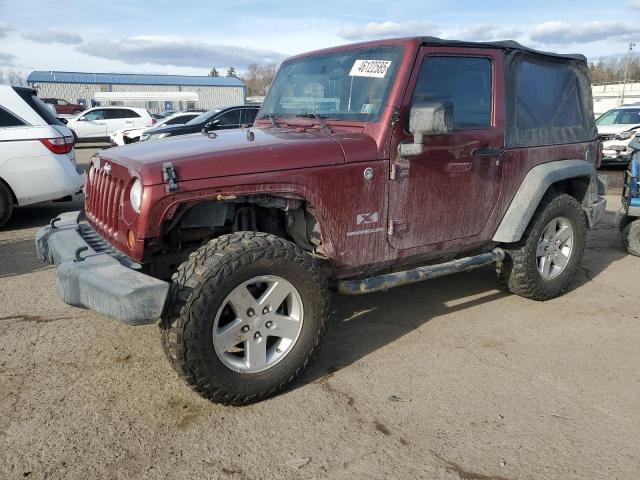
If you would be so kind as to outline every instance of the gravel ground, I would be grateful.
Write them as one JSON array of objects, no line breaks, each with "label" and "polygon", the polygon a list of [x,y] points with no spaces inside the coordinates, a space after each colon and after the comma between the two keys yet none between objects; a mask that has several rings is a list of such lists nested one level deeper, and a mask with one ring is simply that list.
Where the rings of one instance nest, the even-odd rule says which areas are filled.
[{"label": "gravel ground", "polygon": [[[640,465],[640,370],[640,291],[640,259],[625,254],[612,218],[619,201],[611,195],[608,220],[590,233],[583,266],[566,296],[544,303],[529,301],[500,290],[492,270],[484,269],[361,297],[334,297],[330,333],[318,360],[297,385],[282,395],[253,406],[237,408],[222,407],[203,400],[182,383],[163,357],[157,326],[127,327],[89,311],[68,307],[56,297],[54,269],[35,258],[33,238],[37,228],[61,211],[80,208],[80,201],[22,208],[0,236],[0,478],[227,478],[231,479],[278,478],[380,479],[397,478],[464,479],[636,479]],[[88,160],[93,149],[78,149],[80,162]]]}]

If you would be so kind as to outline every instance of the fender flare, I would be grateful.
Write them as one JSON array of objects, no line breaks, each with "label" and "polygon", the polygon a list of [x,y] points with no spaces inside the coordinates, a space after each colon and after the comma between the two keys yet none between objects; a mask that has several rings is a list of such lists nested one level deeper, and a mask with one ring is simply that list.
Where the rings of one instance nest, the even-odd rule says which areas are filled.
[{"label": "fender flare", "polygon": [[493,237],[493,241],[504,243],[516,242],[520,240],[542,198],[552,184],[561,181],[573,178],[587,178],[592,179],[596,177],[596,170],[594,165],[583,160],[565,160],[550,162],[538,165],[530,170],[526,175],[502,219]]}]

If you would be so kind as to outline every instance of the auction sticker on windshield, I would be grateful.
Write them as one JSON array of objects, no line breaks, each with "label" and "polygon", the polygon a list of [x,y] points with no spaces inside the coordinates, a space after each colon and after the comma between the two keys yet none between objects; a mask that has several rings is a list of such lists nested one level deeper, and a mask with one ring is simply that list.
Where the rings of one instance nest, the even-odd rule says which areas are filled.
[{"label": "auction sticker on windshield", "polygon": [[379,60],[357,59],[354,63],[349,75],[352,76],[383,78],[392,62],[385,60]]}]

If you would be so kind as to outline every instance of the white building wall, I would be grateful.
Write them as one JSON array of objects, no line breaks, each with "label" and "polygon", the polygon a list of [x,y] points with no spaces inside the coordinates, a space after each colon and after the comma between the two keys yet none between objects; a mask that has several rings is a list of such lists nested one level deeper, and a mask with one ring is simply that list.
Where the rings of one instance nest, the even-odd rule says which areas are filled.
[{"label": "white building wall", "polygon": [[[40,97],[50,97],[59,98],[78,104],[80,99],[84,99],[86,105],[90,106],[96,92],[164,92],[187,91],[198,93],[199,101],[194,104],[187,104],[187,102],[173,102],[172,109],[179,109],[195,108],[210,109],[244,104],[245,96],[243,87],[237,86],[228,87],[224,86],[188,86],[166,85],[86,84],[54,83],[35,83]],[[129,106],[146,108],[152,113],[158,113],[165,110],[164,102],[131,101],[126,103]],[[108,102],[112,104],[123,104],[120,102]],[[106,105],[103,101],[102,105]]]},{"label": "white building wall", "polygon": [[[621,106],[621,101],[623,86],[622,82],[617,84],[595,85],[592,88],[592,92],[594,104],[594,115],[599,116],[613,108]],[[624,89],[624,105],[640,102],[640,83],[627,83]]]}]

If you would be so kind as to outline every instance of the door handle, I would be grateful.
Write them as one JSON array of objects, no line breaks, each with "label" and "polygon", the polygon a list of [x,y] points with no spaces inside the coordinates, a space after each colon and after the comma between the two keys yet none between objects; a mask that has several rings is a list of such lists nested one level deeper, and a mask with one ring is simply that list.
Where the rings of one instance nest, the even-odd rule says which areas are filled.
[{"label": "door handle", "polygon": [[475,157],[485,157],[504,156],[504,149],[496,147],[485,147],[476,149],[473,153]]}]

